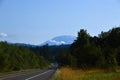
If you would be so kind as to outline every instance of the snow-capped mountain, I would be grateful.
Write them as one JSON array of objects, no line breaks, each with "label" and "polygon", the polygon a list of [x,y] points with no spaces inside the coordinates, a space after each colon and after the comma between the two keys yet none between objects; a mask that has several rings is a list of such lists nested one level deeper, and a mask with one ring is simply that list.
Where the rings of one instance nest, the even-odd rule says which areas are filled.
[{"label": "snow-capped mountain", "polygon": [[75,36],[71,36],[65,35],[64,36],[60,36],[54,37],[54,38],[43,43],[40,45],[46,45],[44,44],[53,45],[59,45],[64,44],[62,45],[72,44],[75,39],[76,41],[76,37]]}]

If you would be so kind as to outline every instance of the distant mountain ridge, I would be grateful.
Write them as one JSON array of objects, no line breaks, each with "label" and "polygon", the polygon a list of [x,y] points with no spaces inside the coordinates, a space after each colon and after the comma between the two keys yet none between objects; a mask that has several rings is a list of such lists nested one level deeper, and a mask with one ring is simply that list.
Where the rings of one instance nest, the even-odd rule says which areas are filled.
[{"label": "distant mountain ridge", "polygon": [[52,39],[45,42],[40,45],[44,45],[46,44],[51,45],[63,45],[61,44],[66,45],[71,44],[75,41],[73,40],[76,40],[76,37],[75,36],[65,35],[61,35],[63,36],[59,36],[52,38]]},{"label": "distant mountain ridge", "polygon": [[20,46],[32,47],[36,47],[37,45],[28,44],[24,43],[14,43],[8,42],[8,44]]},{"label": "distant mountain ridge", "polygon": [[61,44],[65,45],[69,45],[73,43],[74,41],[75,39],[76,41],[76,37],[75,36],[67,35],[61,35],[63,36],[58,36],[46,41],[39,45],[35,45],[23,43],[15,43],[7,42],[12,45],[13,44],[19,46],[33,47],[46,45],[47,44],[51,46],[54,45],[63,45]]}]

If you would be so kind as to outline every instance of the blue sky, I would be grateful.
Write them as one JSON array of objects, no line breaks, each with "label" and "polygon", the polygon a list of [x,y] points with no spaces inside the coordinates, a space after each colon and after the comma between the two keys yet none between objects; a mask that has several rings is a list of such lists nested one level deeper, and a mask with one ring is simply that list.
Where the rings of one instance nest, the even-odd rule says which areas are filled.
[{"label": "blue sky", "polygon": [[0,40],[5,40],[7,41],[16,43],[17,42],[22,43],[39,44],[56,36],[63,35],[72,35],[77,36],[77,32],[81,29],[87,29],[88,33],[90,33],[90,35],[97,35],[102,31],[106,31],[112,28],[112,27],[119,26],[120,24],[120,1],[118,0],[0,0]]}]

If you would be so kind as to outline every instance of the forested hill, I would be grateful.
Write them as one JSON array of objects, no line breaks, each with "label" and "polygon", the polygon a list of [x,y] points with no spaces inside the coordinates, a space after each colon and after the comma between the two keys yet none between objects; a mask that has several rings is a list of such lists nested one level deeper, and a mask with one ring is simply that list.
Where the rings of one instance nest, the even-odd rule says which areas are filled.
[{"label": "forested hill", "polygon": [[0,42],[0,72],[14,71],[19,70],[32,69],[43,68],[48,67],[49,63],[58,62],[60,58],[59,59],[60,54],[65,52],[66,53],[70,52],[70,45],[64,45],[54,46],[56,45],[52,46],[45,45],[43,46],[33,46],[35,47],[31,46],[22,45],[14,44],[10,44],[6,42]]},{"label": "forested hill", "polygon": [[70,45],[55,45],[53,46],[46,45],[42,46],[30,47],[27,47],[36,54],[42,56],[47,60],[52,63],[54,62],[58,62],[60,57],[60,54],[63,53],[70,53]]},{"label": "forested hill", "polygon": [[83,69],[90,68],[103,68],[107,69],[116,70],[117,67],[120,66],[120,27],[116,27],[118,28],[114,28],[106,32],[100,32],[102,33],[98,35],[100,36],[90,36],[87,32],[86,30],[82,29],[78,32],[78,36],[76,41],[71,45],[70,52],[68,55],[67,52],[65,56],[65,54],[61,54],[61,59],[60,63],[64,66],[68,65],[72,67],[83,68]]},{"label": "forested hill", "polygon": [[12,71],[19,70],[30,69],[43,68],[47,66],[48,64],[48,63],[42,56],[38,55],[37,55],[33,52],[27,48],[23,46],[18,46],[9,44],[6,42],[0,42],[0,72]]},{"label": "forested hill", "polygon": [[97,36],[90,36],[87,32],[86,30],[82,29],[78,32],[78,35],[77,40],[76,40],[70,45],[49,46],[48,45],[31,47],[25,46],[20,46],[12,44],[8,44],[7,42],[0,42],[0,72],[11,71],[15,70],[32,69],[39,68],[43,68],[47,66],[49,62],[57,62],[62,66],[68,66],[78,68],[84,68],[82,69],[91,68],[102,68],[115,70],[118,67],[116,66],[120,66],[120,27],[116,27],[118,28],[114,28],[106,32],[102,32]]}]

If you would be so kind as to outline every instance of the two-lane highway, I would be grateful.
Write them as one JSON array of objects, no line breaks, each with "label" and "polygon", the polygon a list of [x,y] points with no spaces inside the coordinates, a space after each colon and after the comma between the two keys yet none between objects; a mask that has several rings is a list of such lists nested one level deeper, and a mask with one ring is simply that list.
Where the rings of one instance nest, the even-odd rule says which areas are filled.
[{"label": "two-lane highway", "polygon": [[0,78],[2,78],[6,80],[50,80],[56,70],[57,69],[45,69],[43,70],[33,70],[29,71],[19,72],[13,74],[9,74],[0,76]]}]

